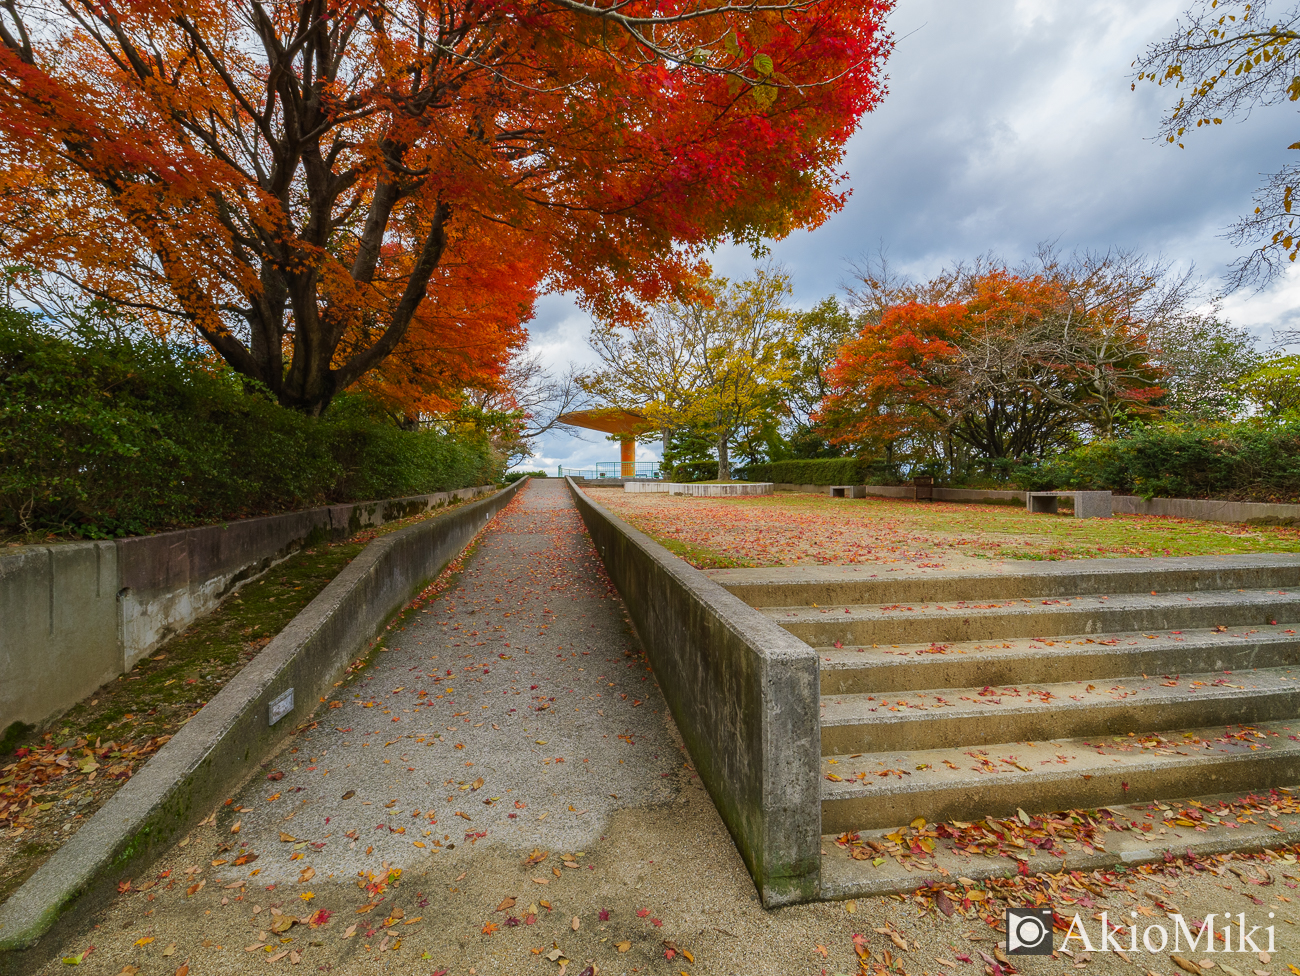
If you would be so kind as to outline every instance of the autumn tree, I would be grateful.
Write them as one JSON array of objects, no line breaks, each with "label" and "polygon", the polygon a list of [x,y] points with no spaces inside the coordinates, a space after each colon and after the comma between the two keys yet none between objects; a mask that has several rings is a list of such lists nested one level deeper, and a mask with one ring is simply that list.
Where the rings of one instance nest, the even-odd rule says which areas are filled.
[{"label": "autumn tree", "polygon": [[708,247],[726,240],[749,242],[816,224],[843,202],[836,185],[846,139],[884,91],[878,71],[891,43],[881,24],[891,0],[449,0],[333,0],[119,0],[9,0],[0,13],[0,246],[5,262],[65,278],[92,294],[152,315],[159,330],[194,329],[232,368],[271,389],[283,404],[318,414],[338,391],[365,379],[393,398],[410,400],[453,368],[479,383],[499,375],[539,287],[570,290],[603,319],[621,320],[677,287]]},{"label": "autumn tree", "polygon": [[839,442],[892,458],[899,446],[911,446],[918,461],[937,443],[951,462],[964,446],[986,462],[1037,455],[1070,441],[1078,430],[1111,437],[1122,418],[1153,411],[1152,403],[1164,393],[1141,318],[1135,317],[1142,294],[1120,289],[1132,267],[1111,256],[1099,259],[1086,256],[1069,263],[1043,261],[1037,274],[1019,273],[985,262],[945,272],[925,285],[897,283],[886,292],[879,279],[864,278],[859,294],[867,297],[866,323],[858,338],[846,344],[830,374],[834,389],[823,405],[820,418]]},{"label": "autumn tree", "polygon": [[733,283],[722,277],[706,280],[692,299],[663,301],[649,310],[642,325],[628,331],[597,324],[588,341],[602,363],[599,370],[589,374],[585,386],[604,403],[637,410],[647,418],[646,431],[669,432],[680,430],[708,438],[716,450],[719,480],[729,480],[731,444],[742,432],[767,423],[782,406],[782,397],[791,372],[797,320],[787,306],[790,290],[788,274],[763,268],[748,280]]},{"label": "autumn tree", "polygon": [[[1300,3],[1279,4],[1265,0],[1198,0],[1183,14],[1170,36],[1152,44],[1133,64],[1137,71],[1133,82],[1172,87],[1179,97],[1161,121],[1159,132],[1166,142],[1183,148],[1185,139],[1193,130],[1221,125],[1228,119],[1247,116],[1253,109],[1300,100]],[[1294,193],[1300,186],[1300,165],[1289,163],[1267,178],[1256,194],[1254,212],[1235,223],[1230,236],[1237,245],[1251,249],[1234,264],[1231,279],[1236,284],[1267,281],[1300,256],[1300,227],[1296,222]],[[1300,141],[1286,147],[1291,150],[1300,149]]]}]

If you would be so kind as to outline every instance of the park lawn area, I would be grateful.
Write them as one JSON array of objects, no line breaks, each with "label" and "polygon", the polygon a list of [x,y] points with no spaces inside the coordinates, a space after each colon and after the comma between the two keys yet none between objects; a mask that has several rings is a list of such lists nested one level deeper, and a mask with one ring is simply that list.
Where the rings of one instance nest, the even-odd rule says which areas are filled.
[{"label": "park lawn area", "polygon": [[1260,526],[1153,516],[1119,515],[1111,519],[1078,520],[1069,515],[1028,514],[1021,506],[930,502],[889,499],[832,499],[824,495],[781,493],[772,496],[713,498],[626,493],[613,488],[587,488],[591,497],[698,568],[865,564],[917,570],[968,570],[979,560],[1152,557],[1300,551],[1300,528]]}]

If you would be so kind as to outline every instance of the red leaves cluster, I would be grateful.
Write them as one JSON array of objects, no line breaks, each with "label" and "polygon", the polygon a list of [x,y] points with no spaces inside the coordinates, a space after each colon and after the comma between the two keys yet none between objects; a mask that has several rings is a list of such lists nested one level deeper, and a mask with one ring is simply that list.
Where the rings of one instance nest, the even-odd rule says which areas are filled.
[{"label": "red leaves cluster", "polygon": [[[888,307],[854,339],[844,345],[829,373],[833,393],[824,401],[819,416],[837,443],[880,448],[904,439],[953,432],[977,449],[999,457],[1008,447],[1013,456],[1034,446],[1032,434],[1025,444],[985,443],[989,400],[1045,406],[1068,421],[1093,425],[1108,434],[1119,412],[1148,412],[1147,404],[1164,393],[1141,326],[1121,305],[1088,305],[1070,292],[1071,283],[1045,275],[1024,276],[997,267],[964,281],[959,292],[930,301],[915,299]],[[974,436],[961,428],[965,418],[979,432]]]},{"label": "red leaves cluster", "polygon": [[573,290],[605,321],[621,321],[699,272],[702,250],[723,239],[751,240],[817,224],[843,203],[836,184],[845,141],[883,92],[877,72],[891,45],[882,25],[890,0],[699,5],[671,1],[444,3],[416,0],[279,4],[134,0],[110,7],[74,0],[65,6],[11,5],[0,38],[0,216],[9,263],[67,274],[94,292],[147,314],[159,329],[196,329],[233,368],[266,384],[285,404],[318,411],[336,391],[360,382],[411,413],[444,407],[462,386],[491,384],[516,346],[540,287]]},{"label": "red leaves cluster", "polygon": [[91,746],[83,740],[74,748],[57,747],[47,740],[38,747],[18,749],[15,754],[15,761],[0,767],[0,823],[10,819],[19,822],[30,812],[40,813],[39,797],[46,793],[42,788],[70,775],[80,776],[87,782],[109,779],[128,779],[137,764],[161,747],[171,736],[165,735],[144,740],[138,743],[122,743],[110,742],[101,746]]}]

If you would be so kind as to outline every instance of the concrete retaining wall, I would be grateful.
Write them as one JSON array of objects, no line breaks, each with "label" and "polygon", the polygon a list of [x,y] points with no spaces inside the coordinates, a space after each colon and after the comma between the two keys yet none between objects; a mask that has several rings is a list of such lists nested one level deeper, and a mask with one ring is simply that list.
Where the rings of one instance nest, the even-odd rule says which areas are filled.
[{"label": "concrete retaining wall", "polygon": [[25,547],[0,556],[0,733],[15,720],[35,724],[57,715],[105,683],[130,670],[141,657],[215,607],[234,590],[300,548],[321,539],[344,539],[362,529],[431,510],[494,490],[492,485],[384,501],[334,506],[121,540]]},{"label": "concrete retaining wall", "polygon": [[[343,668],[382,630],[383,625],[448,564],[512,497],[527,478],[491,497],[376,539],[357,557],[133,777],[0,908],[0,951],[30,946],[79,895],[113,888],[117,881],[138,869],[139,860],[171,844],[242,782],[293,728],[305,720],[327,693]],[[268,703],[291,687],[296,707],[273,727],[268,725]]]},{"label": "concrete retaining wall", "polygon": [[1300,521],[1300,505],[1224,501],[1216,500],[1168,499],[1155,498],[1148,501],[1137,496],[1117,496],[1113,497],[1113,509],[1115,513],[1169,516],[1215,521],[1254,522],[1265,524],[1294,524]]},{"label": "concrete retaining wall", "polygon": [[[1174,499],[1154,498],[1148,501],[1139,496],[1113,495],[1113,513],[1118,514],[1135,514],[1177,517],[1210,521],[1247,522],[1262,524],[1300,524],[1300,505],[1197,499]],[[933,500],[942,501],[1025,506],[1025,492],[987,489],[958,489],[934,487]],[[869,486],[864,487],[869,497],[899,498],[910,499],[914,497],[912,486]],[[775,490],[820,494],[828,494],[828,486],[784,484],[778,483]]]},{"label": "concrete retaining wall", "polygon": [[669,706],[694,761],[755,882],[764,905],[769,907],[819,898],[821,829],[819,675],[816,654],[811,648],[591,500],[570,479],[569,486],[580,513],[627,608]]}]

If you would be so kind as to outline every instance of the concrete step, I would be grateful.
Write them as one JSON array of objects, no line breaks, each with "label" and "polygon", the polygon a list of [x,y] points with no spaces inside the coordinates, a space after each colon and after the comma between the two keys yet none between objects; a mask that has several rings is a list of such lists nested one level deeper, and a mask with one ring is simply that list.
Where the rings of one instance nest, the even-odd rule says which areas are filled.
[{"label": "concrete step", "polygon": [[921,816],[931,822],[1013,815],[1018,808],[1037,811],[1092,808],[1200,793],[1261,790],[1300,782],[1300,721],[1276,721],[1247,726],[1213,726],[1127,736],[1083,737],[971,747],[882,752],[822,761],[822,832],[828,834],[893,826]]},{"label": "concrete step", "polygon": [[1300,637],[1292,625],[1264,625],[1218,631],[1207,629],[1066,636],[1054,638],[1011,638],[1006,640],[873,646],[819,647],[822,695],[886,692],[1120,677],[1126,675],[1243,670],[1300,665]]},{"label": "concrete step", "polygon": [[808,566],[722,569],[706,571],[709,577],[753,607],[947,602],[958,599],[985,601],[1007,598],[1051,598],[1091,593],[1106,594],[1249,589],[1300,588],[1300,556],[1289,554],[1250,554],[1201,557],[1101,559],[1040,562],[1022,560],[990,562],[987,571],[931,571],[896,575],[879,566]]},{"label": "concrete step", "polygon": [[[824,900],[911,893],[927,881],[948,886],[955,902],[962,899],[953,889],[953,880],[968,888],[1006,876],[1012,862],[1004,853],[1022,862],[1029,874],[1108,870],[1120,863],[1130,866],[1163,861],[1166,850],[1181,857],[1191,850],[1198,858],[1232,851],[1286,848],[1300,842],[1300,817],[1295,816],[1293,797],[1300,789],[1279,788],[1260,795],[1254,791],[1248,807],[1266,807],[1275,802],[1274,811],[1238,819],[1209,812],[1242,801],[1242,794],[1233,793],[1165,800],[1164,804],[1142,803],[1109,806],[1107,820],[1118,828],[1080,842],[1068,825],[1046,852],[1030,844],[1021,849],[1013,844],[993,846],[992,853],[973,854],[950,837],[937,837],[934,824],[922,829],[931,834],[932,851],[907,843],[919,834],[915,827],[897,825],[858,832],[856,842],[841,846],[842,833],[822,835],[821,894]],[[1179,814],[1192,809],[1202,816],[1200,825]],[[1026,810],[1031,817],[1050,816],[1056,811]],[[1051,817],[1059,823],[1070,818]],[[859,859],[851,856],[858,846]]]},{"label": "concrete step", "polygon": [[823,757],[905,750],[923,742],[928,748],[950,748],[1066,737],[1124,735],[1134,730],[1155,731],[1197,725],[1235,724],[1288,719],[1300,715],[1300,669],[1257,670],[1073,681],[868,694],[835,695],[822,697],[821,744]]},{"label": "concrete step", "polygon": [[1300,620],[1300,593],[1274,589],[1108,595],[1092,594],[1067,598],[1034,599],[958,600],[943,603],[764,608],[760,611],[794,635],[815,647],[840,644],[881,645],[926,642],[942,643],[1030,637],[1105,634],[1118,632],[1250,627]]}]

